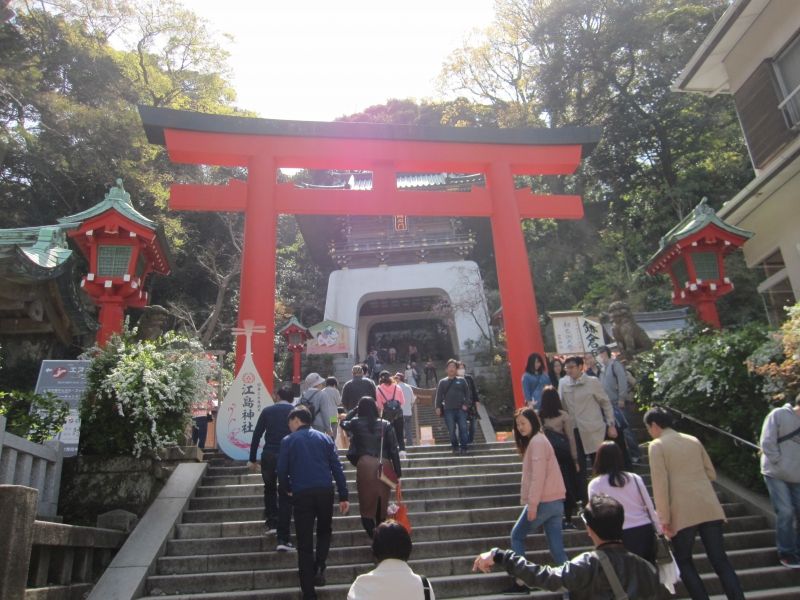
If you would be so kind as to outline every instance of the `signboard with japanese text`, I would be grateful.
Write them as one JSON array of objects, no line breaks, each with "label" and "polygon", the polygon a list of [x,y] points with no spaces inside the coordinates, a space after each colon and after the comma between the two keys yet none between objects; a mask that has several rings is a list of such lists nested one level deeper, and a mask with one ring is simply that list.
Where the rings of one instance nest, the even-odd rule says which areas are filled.
[{"label": "signboard with japanese text", "polygon": [[60,441],[64,444],[64,456],[77,456],[80,430],[79,404],[86,388],[86,372],[91,362],[87,360],[43,360],[41,366],[35,390],[37,394],[49,392],[66,402],[69,406],[69,414],[62,430],[52,439]]},{"label": "signboard with japanese text", "polygon": [[579,324],[585,352],[590,352],[595,356],[599,347],[604,344],[602,329],[600,324],[583,317],[578,317]]},{"label": "signboard with japanese text", "polygon": [[[253,433],[262,409],[274,403],[255,366],[252,355],[251,338],[252,333],[264,333],[263,327],[254,327],[252,322],[246,320],[244,329],[234,329],[234,333],[246,336],[246,350],[244,359],[241,367],[223,400],[218,410],[216,426],[217,446],[230,458],[236,460],[248,460]],[[263,439],[259,443],[257,457],[260,458]]]},{"label": "signboard with japanese text", "polygon": [[579,320],[582,316],[581,311],[561,311],[548,313],[552,320],[556,343],[556,351],[560,354],[576,354],[584,352],[584,342]]},{"label": "signboard with japanese text", "polygon": [[306,345],[306,354],[338,354],[342,353],[347,354],[349,351],[349,340],[348,327],[340,323],[328,319],[308,328],[311,336]]},{"label": "signboard with japanese text", "polygon": [[394,218],[394,227],[395,231],[408,231],[408,220],[407,216],[403,215],[395,215]]}]

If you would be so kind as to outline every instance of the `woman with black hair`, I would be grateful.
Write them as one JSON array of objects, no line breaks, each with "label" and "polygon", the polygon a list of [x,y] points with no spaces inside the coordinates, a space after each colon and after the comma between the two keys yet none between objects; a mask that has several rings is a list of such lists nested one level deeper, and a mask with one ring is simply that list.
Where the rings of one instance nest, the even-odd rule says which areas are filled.
[{"label": "woman with black hair", "polygon": [[[511,547],[520,556],[525,556],[525,540],[529,532],[541,526],[545,534],[551,555],[556,565],[561,565],[568,560],[563,544],[562,521],[564,510],[565,488],[553,448],[542,431],[539,418],[533,408],[525,407],[517,410],[514,419],[514,442],[523,461],[521,489],[521,503],[525,506],[511,532]],[[520,593],[527,592],[527,588],[515,580],[506,593]]]},{"label": "woman with black hair", "polygon": [[359,401],[355,417],[342,421],[341,426],[351,437],[349,450],[347,454],[348,460],[357,467],[356,481],[362,525],[369,536],[372,538],[376,525],[382,522],[386,519],[390,488],[378,478],[378,472],[381,456],[384,468],[393,467],[397,476],[401,477],[401,469],[398,445],[393,427],[386,421],[379,418],[377,404],[373,398],[366,396]]},{"label": "woman with black hair", "polygon": [[527,406],[531,407],[538,411],[540,408],[541,396],[545,386],[551,383],[549,374],[545,369],[545,364],[540,354],[536,353],[531,353],[528,358],[525,370],[522,377],[522,384],[525,401]]},{"label": "woman with black hair", "polygon": [[557,389],[559,388],[559,383],[560,379],[566,375],[566,374],[562,360],[555,358],[550,362],[549,369],[549,375],[551,384]]},{"label": "woman with black hair", "polygon": [[563,408],[557,391],[552,385],[546,385],[541,396],[541,406],[539,413],[543,431],[553,447],[563,478],[566,491],[563,529],[575,529],[572,519],[575,513],[578,496],[578,474],[580,470],[578,460],[577,447],[574,435],[574,423],[569,414]]},{"label": "woman with black hair", "polygon": [[588,485],[588,494],[590,498],[596,495],[604,494],[617,500],[624,507],[624,518],[622,540],[624,547],[629,551],[653,563],[655,559],[654,532],[654,523],[658,523],[653,503],[642,479],[638,474],[625,471],[622,452],[617,444],[612,441],[605,441],[597,450],[594,466],[594,477]]},{"label": "woman with black hair", "polygon": [[412,542],[408,531],[396,521],[390,520],[381,524],[376,528],[372,544],[372,551],[377,567],[373,570],[357,577],[347,594],[347,600],[373,600],[377,598],[384,600],[436,600],[428,579],[414,573],[408,564],[412,549]]}]

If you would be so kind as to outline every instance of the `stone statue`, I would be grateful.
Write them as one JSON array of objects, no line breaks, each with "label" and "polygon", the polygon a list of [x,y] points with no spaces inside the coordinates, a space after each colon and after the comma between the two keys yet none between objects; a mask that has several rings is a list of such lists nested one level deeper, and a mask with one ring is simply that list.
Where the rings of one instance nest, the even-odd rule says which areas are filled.
[{"label": "stone statue", "polygon": [[137,324],[138,330],[137,339],[142,340],[154,340],[163,335],[169,315],[169,312],[163,307],[156,305],[146,306]]},{"label": "stone statue", "polygon": [[625,362],[631,361],[637,353],[652,349],[652,342],[645,332],[635,321],[627,303],[620,301],[615,301],[609,307],[609,313],[612,323],[612,335],[616,341],[621,354],[620,358]]}]

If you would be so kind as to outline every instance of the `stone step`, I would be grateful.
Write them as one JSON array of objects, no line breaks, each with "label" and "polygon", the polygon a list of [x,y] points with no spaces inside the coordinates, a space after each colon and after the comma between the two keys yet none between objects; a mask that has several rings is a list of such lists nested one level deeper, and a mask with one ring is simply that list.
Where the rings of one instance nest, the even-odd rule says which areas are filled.
[{"label": "stone step", "polygon": [[[176,535],[189,537],[178,537],[168,542],[170,550],[169,555],[207,554],[236,552],[237,547],[220,543],[220,539],[234,539],[241,543],[241,538],[264,539],[256,546],[248,551],[268,551],[274,549],[274,534],[267,536],[259,536],[264,527],[260,522],[225,523],[207,525],[203,528],[180,524]],[[499,533],[507,537],[510,533],[514,520],[448,523],[414,526],[414,515],[410,515],[415,543],[432,541],[441,542],[448,542],[476,537],[492,537]],[[345,547],[367,545],[369,540],[364,532],[351,520],[349,528],[343,528],[348,524],[338,525],[335,518],[331,547]],[[766,527],[764,518],[750,515],[729,517],[726,533],[738,533]],[[585,539],[585,533],[579,530],[564,531],[565,544],[569,546],[582,543]],[[218,550],[214,550],[214,543],[218,544]],[[447,552],[446,546],[442,551]]]},{"label": "stone step", "polygon": [[[437,598],[471,598],[484,596],[497,598],[497,594],[509,585],[509,577],[505,573],[495,572],[490,574],[463,574],[444,576],[431,576],[430,581]],[[780,567],[758,567],[750,569],[741,569],[737,573],[748,598],[753,598],[751,591],[768,589],[772,590],[778,587],[795,588],[800,584],[797,571]],[[297,585],[268,589],[264,588],[254,589],[255,585],[251,584],[249,589],[240,589],[236,591],[204,592],[200,590],[195,594],[182,592],[178,595],[169,596],[174,600],[223,600],[228,598],[238,600],[296,600],[298,592]],[[339,584],[332,583],[316,590],[320,600],[344,599],[350,586],[350,582]],[[256,580],[262,572],[250,571],[223,574],[235,585],[246,585]],[[703,573],[701,577],[707,590],[712,594],[721,593],[721,586],[715,573]],[[149,587],[149,594],[157,591],[158,595],[145,597],[151,600],[167,592],[159,588]],[[535,592],[536,598],[557,598],[561,595]],[[686,598],[687,595],[681,583],[677,588],[676,598]],[[197,575],[184,577],[186,585],[193,585],[197,580]],[[216,580],[209,579],[208,583],[215,586],[219,584],[220,578]],[[417,571],[427,575],[428,571]],[[763,595],[759,598],[771,598]]]},{"label": "stone step", "polygon": [[[466,495],[478,496],[493,495],[518,495],[520,490],[519,482],[510,482],[495,484],[465,486],[453,489],[442,486],[433,488],[407,489],[403,488],[404,501],[409,502],[418,500],[462,497]],[[193,511],[202,510],[234,509],[243,508],[264,508],[264,501],[263,494],[256,495],[198,497],[191,500],[189,509]],[[357,502],[358,494],[353,485],[350,492],[350,503]],[[257,487],[254,491],[261,491]]]},{"label": "stone step", "polygon": [[[234,553],[161,557],[158,562],[158,572],[162,575],[172,575],[226,571],[292,569],[296,564],[296,554],[267,550]],[[773,532],[754,532],[754,539],[747,539],[747,532],[743,534],[731,534],[725,543],[730,558],[736,569],[775,566],[775,550],[771,545]],[[508,547],[508,535],[484,538],[476,538],[447,542],[447,549],[450,556],[472,557],[492,546]],[[353,563],[372,563],[371,551],[366,547],[332,548],[328,563],[331,567]],[[412,564],[416,570],[421,570],[434,575],[425,565],[433,559],[441,559],[442,542],[416,542],[414,546]],[[549,564],[551,560],[544,535],[531,535],[527,541],[527,559],[539,563]],[[581,540],[572,535],[571,540],[579,544],[569,547],[569,555],[574,556],[589,549],[587,536]],[[702,551],[702,546],[697,544],[695,560],[701,572],[711,570],[710,564]]]},{"label": "stone step", "polygon": [[[214,572],[193,571],[185,574],[161,575],[150,577],[149,582],[150,590],[159,589],[162,593],[171,594],[188,591],[216,591],[246,589],[262,589],[287,587],[296,582],[297,575],[292,568],[297,556],[271,556],[267,553],[249,555],[234,566],[241,567],[224,572],[218,564],[214,565]],[[432,578],[469,574],[475,557],[473,553],[458,555],[454,549],[445,557],[412,558],[409,563],[413,570]],[[774,549],[731,551],[729,557],[734,567],[738,571],[772,567],[774,563]],[[341,564],[328,563],[326,578],[330,585],[351,583],[357,576],[374,568],[372,561]],[[529,559],[539,563],[552,564],[548,551],[531,552]],[[705,556],[697,556],[697,566],[701,573],[712,570]],[[573,555],[590,549],[582,546],[573,550]]]}]

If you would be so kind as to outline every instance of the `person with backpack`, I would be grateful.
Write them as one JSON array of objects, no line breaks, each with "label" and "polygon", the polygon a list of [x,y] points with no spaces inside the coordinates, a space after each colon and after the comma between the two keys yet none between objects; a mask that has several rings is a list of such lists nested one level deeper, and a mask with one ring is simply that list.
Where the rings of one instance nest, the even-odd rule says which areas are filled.
[{"label": "person with backpack", "polygon": [[388,371],[384,370],[379,373],[379,382],[376,392],[376,400],[379,411],[383,419],[392,425],[401,452],[405,459],[404,421],[403,418],[403,405],[405,401],[405,396],[402,389],[398,385]]},{"label": "person with backpack", "polygon": [[542,425],[542,430],[553,448],[560,468],[566,491],[562,529],[576,529],[571,519],[575,514],[578,497],[578,481],[579,465],[577,449],[574,433],[574,424],[569,414],[563,408],[557,391],[552,385],[546,385],[541,394],[539,415]]},{"label": "person with backpack", "polygon": [[336,404],[332,397],[323,392],[323,389],[326,385],[326,379],[322,377],[316,372],[312,372],[306,377],[305,382],[306,389],[301,396],[297,404],[306,407],[312,415],[312,428],[328,435],[333,439],[334,433],[331,423],[338,421],[338,413]]},{"label": "person with backpack", "polygon": [[598,359],[603,366],[600,380],[614,410],[617,424],[622,430],[622,437],[624,441],[623,455],[626,451],[632,465],[638,464],[641,460],[641,454],[635,434],[630,426],[630,422],[635,408],[629,385],[628,373],[623,364],[611,357],[610,349],[606,346],[601,346],[597,352]]},{"label": "person with backpack", "polygon": [[761,461],[761,470],[776,516],[776,543],[780,564],[788,568],[800,568],[800,393],[794,398],[794,406],[788,403],[771,411],[764,420],[760,440],[762,450]]},{"label": "person with backpack", "polygon": [[390,489],[379,477],[378,469],[393,469],[398,479],[402,474],[397,442],[393,428],[384,420],[380,419],[376,402],[366,395],[359,402],[357,409],[348,414],[347,418],[340,425],[350,436],[350,447],[347,453],[347,458],[356,468],[356,482],[362,526],[371,538],[376,526],[386,519],[390,493]]}]

